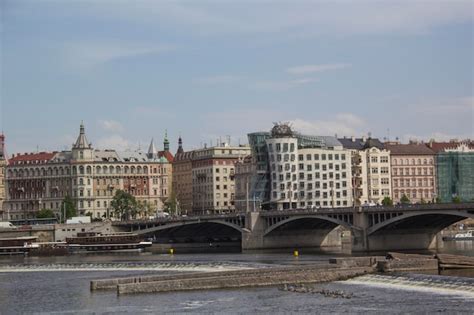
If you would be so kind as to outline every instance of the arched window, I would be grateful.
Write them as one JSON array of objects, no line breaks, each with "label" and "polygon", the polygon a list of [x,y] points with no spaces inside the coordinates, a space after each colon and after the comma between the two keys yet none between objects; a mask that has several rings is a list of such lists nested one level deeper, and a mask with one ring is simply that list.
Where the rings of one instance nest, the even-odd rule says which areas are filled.
[{"label": "arched window", "polygon": [[106,166],[105,167],[104,165],[102,169],[104,174],[108,174],[107,173],[108,170]]},{"label": "arched window", "polygon": [[96,167],[96,172],[97,174],[101,174],[101,167],[99,166]]},{"label": "arched window", "polygon": [[142,173],[142,168],[143,167],[139,166],[137,168],[137,173],[140,174]]},{"label": "arched window", "polygon": [[92,170],[91,166],[87,166],[86,171],[87,174],[91,174]]},{"label": "arched window", "polygon": [[423,160],[423,164],[425,164],[426,165],[427,163],[427,159],[426,158]]},{"label": "arched window", "polygon": [[84,173],[84,168],[85,167],[81,166],[79,168],[79,172],[82,176]]},{"label": "arched window", "polygon": [[114,168],[115,167],[111,166],[109,168],[109,173],[112,174],[114,173]]},{"label": "arched window", "polygon": [[119,174],[121,173],[121,168],[118,166],[116,166],[116,173]]},{"label": "arched window", "polygon": [[84,184],[83,178],[80,178],[79,180],[79,184],[82,185]]},{"label": "arched window", "polygon": [[415,165],[415,159],[412,159],[412,165]]},{"label": "arched window", "polygon": [[128,174],[129,172],[129,167],[127,166],[125,166],[124,171],[125,174]]},{"label": "arched window", "polygon": [[143,169],[144,174],[148,174],[148,168],[146,165]]}]

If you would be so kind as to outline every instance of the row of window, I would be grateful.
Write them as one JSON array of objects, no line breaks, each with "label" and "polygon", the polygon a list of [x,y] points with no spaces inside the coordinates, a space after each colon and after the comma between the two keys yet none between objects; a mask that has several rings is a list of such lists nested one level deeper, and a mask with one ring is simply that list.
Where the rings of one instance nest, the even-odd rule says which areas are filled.
[{"label": "row of window", "polygon": [[393,175],[432,175],[435,173],[434,172],[433,168],[393,168]]},{"label": "row of window", "polygon": [[281,192],[279,193],[275,191],[272,194],[273,199],[296,199],[294,200],[301,199],[311,199],[316,198],[321,199],[326,199],[334,197],[337,198],[346,198],[350,196],[347,190],[339,191],[335,192],[331,191],[327,192],[316,190],[313,195],[313,192],[307,192],[303,191],[295,192]]},{"label": "row of window", "polygon": [[417,187],[415,186],[424,187],[433,187],[434,185],[434,180],[432,179],[429,180],[425,178],[423,179],[404,179],[406,180],[400,179],[401,180],[395,179],[393,181],[393,186],[396,187]]},{"label": "row of window", "polygon": [[[306,180],[310,181],[313,180],[313,174],[311,174],[299,173],[298,178],[296,174],[287,173],[285,174],[280,174],[276,175],[278,174],[274,172],[272,174],[272,178],[275,182],[277,179],[277,175],[280,182],[286,180],[286,181],[290,180],[294,181],[299,180]],[[336,173],[331,172],[327,173],[323,173],[318,172],[314,173],[314,179],[323,179],[321,180],[334,179],[338,180],[341,179],[345,179],[347,178],[347,174],[346,172]]]},{"label": "row of window", "polygon": [[401,158],[392,158],[392,165],[422,165],[433,164],[433,159],[431,158],[426,158],[422,159],[420,158],[416,159],[414,158],[410,159],[406,158],[405,159]]}]

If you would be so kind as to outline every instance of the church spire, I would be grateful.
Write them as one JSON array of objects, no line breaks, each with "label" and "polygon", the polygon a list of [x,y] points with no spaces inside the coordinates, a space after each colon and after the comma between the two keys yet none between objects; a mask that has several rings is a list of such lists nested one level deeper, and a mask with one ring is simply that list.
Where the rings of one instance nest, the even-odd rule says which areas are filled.
[{"label": "church spire", "polygon": [[167,130],[165,130],[165,135],[163,145],[164,143],[164,151],[169,151],[169,142],[168,137]]},{"label": "church spire", "polygon": [[154,140],[152,137],[151,142],[148,151],[147,155],[149,159],[156,158],[158,154],[158,153],[156,148],[154,144]]},{"label": "church spire", "polygon": [[80,133],[74,145],[73,144],[73,149],[88,149],[90,148],[90,144],[88,142],[85,134],[85,130],[84,125],[82,120],[81,122],[80,129]]},{"label": "church spire", "polygon": [[184,151],[182,145],[183,144],[182,139],[180,134],[178,141],[178,147],[177,154],[183,153]]}]

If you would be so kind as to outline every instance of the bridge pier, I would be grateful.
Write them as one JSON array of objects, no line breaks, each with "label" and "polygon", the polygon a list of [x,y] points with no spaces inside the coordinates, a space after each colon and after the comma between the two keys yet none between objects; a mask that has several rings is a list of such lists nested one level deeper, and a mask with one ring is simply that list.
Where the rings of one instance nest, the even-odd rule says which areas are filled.
[{"label": "bridge pier", "polygon": [[302,229],[282,231],[273,231],[269,234],[265,235],[267,227],[264,218],[260,216],[260,212],[248,212],[246,218],[246,227],[242,234],[242,250],[274,249],[291,248],[307,248],[330,247],[342,246],[342,237],[338,228],[315,229]]}]

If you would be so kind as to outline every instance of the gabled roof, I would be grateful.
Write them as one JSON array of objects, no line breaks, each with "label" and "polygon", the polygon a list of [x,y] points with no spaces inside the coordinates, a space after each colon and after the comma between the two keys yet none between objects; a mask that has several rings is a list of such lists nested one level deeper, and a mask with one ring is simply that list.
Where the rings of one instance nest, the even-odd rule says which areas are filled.
[{"label": "gabled roof", "polygon": [[159,157],[165,157],[169,163],[172,163],[174,159],[174,157],[172,153],[168,151],[159,151],[158,154]]},{"label": "gabled roof", "polygon": [[434,155],[435,153],[434,151],[429,148],[424,144],[385,144],[385,148],[390,151],[391,156],[392,155]]}]

